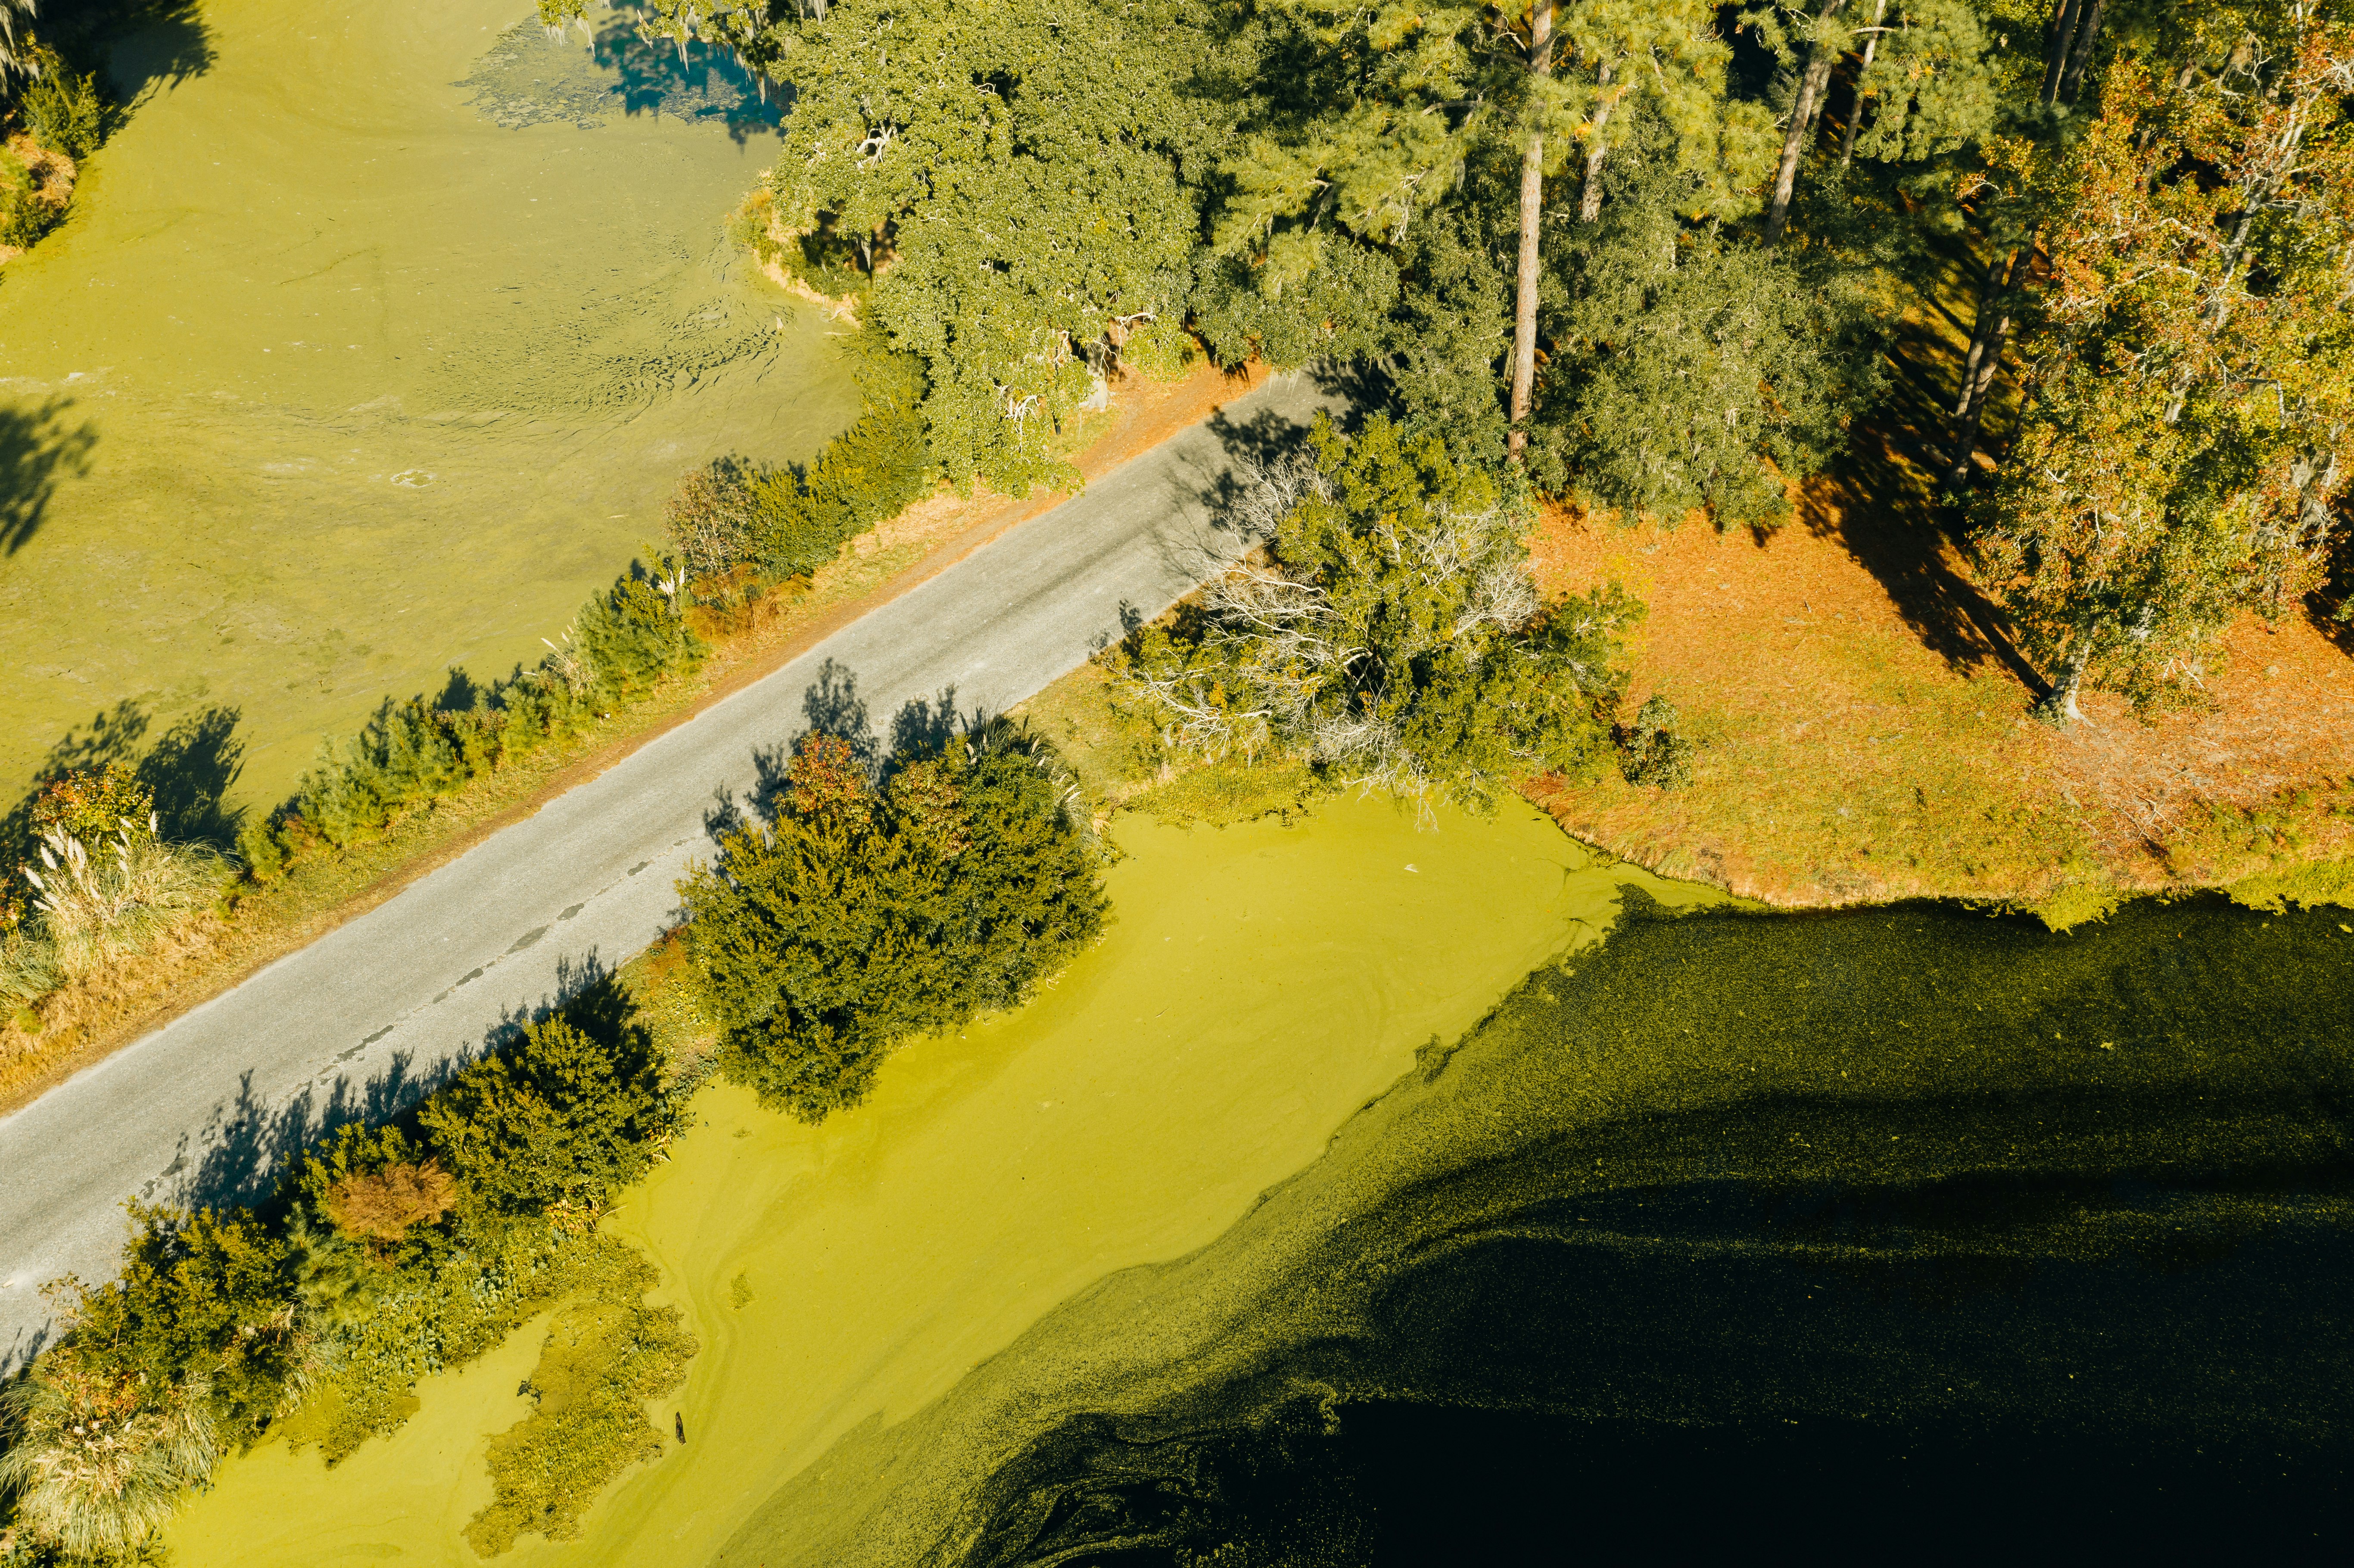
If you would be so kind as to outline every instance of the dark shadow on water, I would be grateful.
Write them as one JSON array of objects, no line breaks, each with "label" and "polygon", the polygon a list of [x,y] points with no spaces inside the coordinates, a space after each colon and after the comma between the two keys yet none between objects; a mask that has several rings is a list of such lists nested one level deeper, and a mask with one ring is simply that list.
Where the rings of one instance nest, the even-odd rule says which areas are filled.
[{"label": "dark shadow on water", "polygon": [[0,555],[14,556],[40,529],[59,481],[86,473],[98,438],[94,425],[69,419],[73,400],[54,396],[37,404],[0,408]]},{"label": "dark shadow on water", "polygon": [[150,97],[207,72],[217,61],[209,27],[197,0],[86,0],[86,26],[99,34],[113,33],[111,43],[101,44],[106,58],[106,75],[124,112],[133,112]]}]

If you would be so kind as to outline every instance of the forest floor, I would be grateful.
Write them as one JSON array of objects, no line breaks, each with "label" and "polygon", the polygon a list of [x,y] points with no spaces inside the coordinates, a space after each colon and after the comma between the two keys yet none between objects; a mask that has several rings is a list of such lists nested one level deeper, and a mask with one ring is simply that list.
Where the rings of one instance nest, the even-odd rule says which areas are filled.
[{"label": "forest floor", "polygon": [[2009,640],[2004,618],[1932,514],[1870,480],[1887,461],[1806,484],[1790,522],[1769,534],[1718,533],[1698,519],[1673,530],[1547,513],[1532,546],[1541,580],[1559,591],[1617,577],[1649,604],[1632,644],[1628,710],[1657,692],[1675,705],[1696,747],[1691,787],[1668,791],[1608,779],[1596,786],[1535,786],[1531,793],[1577,837],[1659,872],[1700,878],[1777,905],[1842,904],[1922,895],[1967,896],[2095,911],[2115,895],[2227,885],[2337,858],[2354,851],[2354,654],[2342,628],[2308,613],[2231,627],[2190,705],[2147,721],[2104,693],[2085,700],[2086,721],[2062,731],[2030,715],[2043,685]]}]

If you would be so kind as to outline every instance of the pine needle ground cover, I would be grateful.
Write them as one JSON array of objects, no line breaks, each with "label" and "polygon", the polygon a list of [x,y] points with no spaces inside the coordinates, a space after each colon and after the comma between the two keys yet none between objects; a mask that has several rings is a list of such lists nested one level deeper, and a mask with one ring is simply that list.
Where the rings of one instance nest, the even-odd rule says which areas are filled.
[{"label": "pine needle ground cover", "polygon": [[1533,546],[1540,579],[1557,590],[1618,576],[1649,605],[1649,620],[1631,640],[1629,705],[1661,692],[1681,706],[1695,747],[1691,789],[1651,790],[1617,780],[1532,791],[1575,835],[1667,874],[1696,876],[1777,905],[1847,904],[1927,895],[2040,903],[2080,887],[2142,892],[2277,875],[2354,851],[2354,661],[2331,631],[2302,616],[2234,626],[2208,683],[2214,704],[2142,722],[2115,696],[2086,697],[2088,722],[2061,732],[2028,716],[2037,694],[1995,635],[2000,621],[1972,586],[1962,561],[1918,517],[1823,482],[1804,493],[1797,521],[1760,539],[1746,531],[1720,535],[1698,519],[1676,530],[1630,529],[1563,512],[1549,515]]}]

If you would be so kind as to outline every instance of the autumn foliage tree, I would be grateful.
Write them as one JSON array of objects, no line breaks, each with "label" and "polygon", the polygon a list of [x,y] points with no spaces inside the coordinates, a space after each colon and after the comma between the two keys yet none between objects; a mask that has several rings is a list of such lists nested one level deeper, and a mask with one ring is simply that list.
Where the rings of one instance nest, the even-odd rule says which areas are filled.
[{"label": "autumn foliage tree", "polygon": [[2288,5],[2259,31],[2236,11],[2206,16],[2169,55],[2126,52],[2105,72],[2095,120],[2062,165],[2041,244],[2046,275],[2021,351],[2025,405],[2015,439],[1978,514],[1978,547],[2016,616],[2025,648],[2048,671],[2053,715],[2073,720],[2087,683],[2120,691],[2142,705],[2199,684],[2205,652],[2237,610],[2279,615],[2321,578],[2354,443],[2354,130],[2345,112],[2354,84],[2354,27],[2336,6]]}]

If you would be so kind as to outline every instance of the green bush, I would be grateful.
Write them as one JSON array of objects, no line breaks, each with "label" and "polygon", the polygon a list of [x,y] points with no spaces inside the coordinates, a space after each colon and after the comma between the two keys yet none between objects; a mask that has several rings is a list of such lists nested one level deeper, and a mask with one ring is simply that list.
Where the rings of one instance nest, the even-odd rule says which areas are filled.
[{"label": "green bush", "polygon": [[77,76],[66,70],[54,54],[48,56],[44,75],[33,81],[22,93],[21,107],[26,125],[37,143],[80,161],[96,151],[105,136],[106,108],[94,73]]},{"label": "green bush", "polygon": [[597,687],[617,698],[643,692],[672,669],[693,667],[705,653],[705,646],[679,616],[671,599],[640,577],[623,578],[586,608],[575,622],[574,638],[588,661]]},{"label": "green bush", "polygon": [[928,448],[904,366],[885,358],[870,373],[866,411],[805,467],[770,468],[727,457],[684,474],[667,509],[671,544],[696,578],[716,577],[740,566],[754,566],[773,580],[811,574],[833,559],[843,543],[896,515],[926,493],[931,481]]},{"label": "green bush", "polygon": [[157,1407],[184,1395],[200,1404],[223,1446],[249,1444],[281,1408],[304,1351],[291,1308],[295,1267],[289,1248],[249,1211],[185,1213],[134,1202],[131,1209],[134,1230],[119,1279],[99,1287],[71,1283],[66,1314],[70,1329],[60,1370],[139,1390]]},{"label": "green bush", "polygon": [[1610,754],[1606,719],[1623,687],[1620,639],[1643,611],[1616,582],[1548,605],[1528,570],[1526,498],[1438,434],[1417,435],[1377,414],[1352,439],[1320,413],[1308,453],[1264,463],[1233,504],[1236,523],[1272,540],[1267,563],[1239,567],[1167,622],[1141,628],[1107,659],[1129,698],[1174,747],[1211,758],[1305,758],[1327,784],[1362,784],[1420,800],[1448,795],[1476,805],[1495,800],[1520,779],[1545,770],[1580,780],[1598,775]]},{"label": "green bush", "polygon": [[1674,706],[1662,696],[1654,694],[1639,707],[1633,726],[1622,743],[1621,773],[1631,783],[1665,789],[1686,787],[1691,782],[1691,744],[1680,731],[1680,716]]},{"label": "green bush", "polygon": [[37,194],[28,171],[13,156],[0,149],[0,244],[27,249],[57,225],[62,216],[61,210]]},{"label": "green bush", "polygon": [[772,482],[766,493],[766,566],[779,577],[811,572],[832,559],[843,543],[894,516],[921,496],[927,488],[928,455],[921,418],[908,406],[886,405],[871,408],[822,452],[805,473],[790,474],[790,483]]},{"label": "green bush", "polygon": [[811,1122],[862,1099],[884,1054],[913,1033],[952,1026],[981,1008],[1010,1006],[1099,929],[1104,906],[1087,840],[1066,810],[1068,791],[1045,746],[1002,725],[903,762],[878,789],[838,738],[811,735],[797,749],[773,829],[746,828],[725,838],[718,863],[682,882],[684,950],[705,1015],[721,1022],[721,1068],[769,1104]]},{"label": "green bush", "polygon": [[669,1128],[658,1058],[649,1034],[632,1022],[596,1035],[560,1016],[529,1026],[514,1047],[474,1064],[430,1098],[418,1116],[429,1144],[461,1182],[468,1206],[479,1213],[505,1218],[544,1213],[561,1202],[591,1212],[646,1169],[654,1139]]}]

